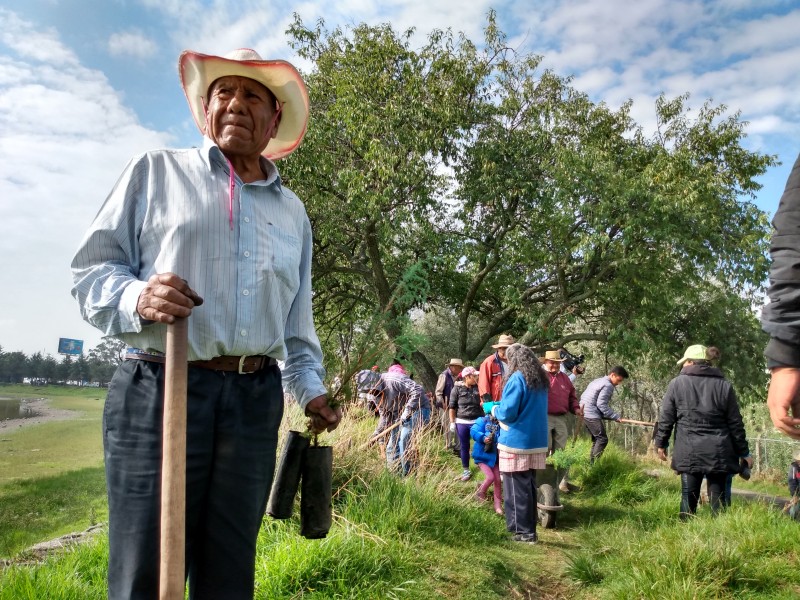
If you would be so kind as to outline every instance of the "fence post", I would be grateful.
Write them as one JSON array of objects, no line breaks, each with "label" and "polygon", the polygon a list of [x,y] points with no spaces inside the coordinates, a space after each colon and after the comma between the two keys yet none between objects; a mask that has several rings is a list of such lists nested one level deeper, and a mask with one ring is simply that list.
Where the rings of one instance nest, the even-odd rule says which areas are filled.
[{"label": "fence post", "polygon": [[754,462],[755,472],[761,472],[761,446],[760,442],[761,440],[760,436],[755,438],[755,453]]}]

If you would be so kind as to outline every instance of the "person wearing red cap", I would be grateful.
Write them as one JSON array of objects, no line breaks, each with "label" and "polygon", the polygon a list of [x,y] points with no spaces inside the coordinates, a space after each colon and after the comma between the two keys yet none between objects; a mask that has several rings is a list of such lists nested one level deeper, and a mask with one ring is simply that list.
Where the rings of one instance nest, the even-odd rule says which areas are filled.
[{"label": "person wearing red cap", "polygon": [[264,60],[253,50],[239,49],[223,57],[184,51],[179,60],[180,78],[192,115],[204,138],[202,147],[182,150],[155,150],[135,157],[128,165],[96,217],[72,261],[73,291],[85,319],[104,333],[126,342],[130,347],[111,384],[105,406],[103,432],[109,507],[109,599],[158,598],[161,440],[166,327],[179,318],[188,318],[188,385],[186,503],[186,562],[191,598],[252,599],[253,593],[256,543],[273,477],[279,426],[284,412],[283,385],[310,418],[312,432],[334,429],[342,413],[328,405],[320,344],[314,328],[311,299],[311,226],[302,202],[282,184],[274,161],[297,149],[306,130],[309,103],[305,86],[295,67],[283,61]]}]

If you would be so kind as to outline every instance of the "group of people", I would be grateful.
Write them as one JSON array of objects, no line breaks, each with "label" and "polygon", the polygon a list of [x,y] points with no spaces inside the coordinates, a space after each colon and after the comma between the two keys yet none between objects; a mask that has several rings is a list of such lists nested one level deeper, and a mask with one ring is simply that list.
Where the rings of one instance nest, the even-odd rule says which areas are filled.
[{"label": "group of people", "polygon": [[[460,479],[468,482],[472,477],[470,457],[485,476],[474,495],[484,501],[492,487],[495,511],[505,515],[507,527],[516,541],[536,542],[537,505],[536,470],[545,468],[546,456],[566,447],[572,424],[568,415],[584,416],[584,422],[594,442],[591,453],[592,460],[599,457],[608,443],[603,420],[620,418],[607,406],[613,389],[629,375],[623,367],[614,367],[609,374],[590,383],[579,402],[573,382],[577,374],[564,371],[562,353],[551,349],[539,358],[529,347],[517,343],[511,335],[502,335],[492,347],[494,351],[482,361],[479,368],[464,366],[460,359],[452,358],[438,378],[435,395],[435,405],[443,409],[442,424],[445,430],[445,447],[457,447],[463,469]],[[558,487],[568,493],[568,473],[564,473]]]},{"label": "group of people", "polygon": [[[308,416],[312,434],[335,429],[342,411],[328,402],[321,351],[312,316],[312,231],[303,202],[283,185],[275,161],[297,150],[307,129],[310,100],[299,72],[286,61],[264,60],[251,49],[239,49],[221,57],[186,50],[179,58],[180,82],[193,118],[204,140],[200,148],[151,150],[131,160],[97,214],[72,261],[73,292],[84,318],[106,335],[125,341],[129,348],[110,385],[104,412],[103,437],[109,512],[108,597],[112,600],[157,597],[159,584],[160,481],[167,329],[181,319],[188,319],[186,566],[190,598],[253,598],[256,542],[272,481],[286,389]],[[598,459],[607,441],[602,420],[615,418],[607,403],[614,388],[628,375],[622,368],[589,385],[576,407],[574,393],[551,364],[546,371],[531,349],[504,335],[478,370],[452,363],[436,399],[447,406],[448,431],[457,437],[466,478],[471,437],[475,441],[501,497],[498,473],[502,473],[506,524],[517,541],[536,542],[536,469],[543,468],[546,452],[564,442],[564,415],[581,413],[594,441],[591,458]],[[731,388],[700,350],[685,359],[683,370],[666,394],[656,442],[664,457],[674,428],[673,466],[686,472],[684,510],[692,513],[698,474],[712,474],[714,499],[719,497],[719,472],[730,472],[738,458],[749,460],[743,430],[721,435],[739,413]],[[795,268],[800,250],[800,162],[798,158],[774,221],[770,303],[763,312],[763,325],[772,337],[767,353],[772,374],[768,403],[774,424],[792,438],[800,438],[800,270]],[[400,397],[386,416],[412,432],[415,418],[424,422],[431,401],[398,367],[380,376],[382,392]],[[699,437],[726,437],[707,444],[707,464],[698,461],[693,450]],[[402,454],[403,430],[399,430],[393,459]],[[703,408],[700,415],[689,404],[694,400]]]}]

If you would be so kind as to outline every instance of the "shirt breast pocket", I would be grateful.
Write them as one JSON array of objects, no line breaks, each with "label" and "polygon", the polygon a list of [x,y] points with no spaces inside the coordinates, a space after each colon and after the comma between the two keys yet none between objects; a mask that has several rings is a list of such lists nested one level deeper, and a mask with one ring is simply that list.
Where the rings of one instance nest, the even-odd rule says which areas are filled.
[{"label": "shirt breast pocket", "polygon": [[301,241],[290,233],[271,224],[268,228],[268,254],[266,258],[266,267],[293,292],[298,291],[300,280],[300,263],[302,250]]}]

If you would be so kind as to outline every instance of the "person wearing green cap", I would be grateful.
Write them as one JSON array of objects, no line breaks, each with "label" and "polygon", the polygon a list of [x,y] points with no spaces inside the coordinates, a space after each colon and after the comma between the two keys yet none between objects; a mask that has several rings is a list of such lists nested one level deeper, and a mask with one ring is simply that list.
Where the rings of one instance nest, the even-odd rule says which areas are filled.
[{"label": "person wearing green cap", "polygon": [[737,399],[732,386],[717,367],[712,366],[711,361],[719,358],[719,349],[692,344],[676,363],[682,367],[679,375],[670,382],[662,401],[654,442],[659,458],[666,462],[670,438],[675,431],[671,466],[681,477],[680,519],[685,520],[696,513],[703,477],[707,479],[708,491],[712,511],[715,515],[724,502],[725,487],[729,474],[740,472],[741,460],[752,466],[746,434]]}]

